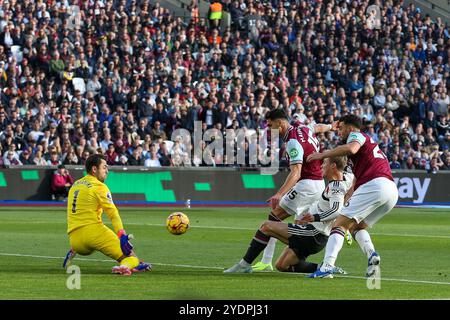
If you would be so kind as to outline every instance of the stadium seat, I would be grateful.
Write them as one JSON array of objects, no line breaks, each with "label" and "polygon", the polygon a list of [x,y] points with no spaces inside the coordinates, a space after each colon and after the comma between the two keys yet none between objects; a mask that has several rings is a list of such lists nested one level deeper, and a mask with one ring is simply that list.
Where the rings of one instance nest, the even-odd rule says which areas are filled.
[{"label": "stadium seat", "polygon": [[77,77],[72,79],[72,83],[74,87],[75,90],[79,90],[81,94],[84,94],[86,91],[86,84],[83,78],[77,78]]}]

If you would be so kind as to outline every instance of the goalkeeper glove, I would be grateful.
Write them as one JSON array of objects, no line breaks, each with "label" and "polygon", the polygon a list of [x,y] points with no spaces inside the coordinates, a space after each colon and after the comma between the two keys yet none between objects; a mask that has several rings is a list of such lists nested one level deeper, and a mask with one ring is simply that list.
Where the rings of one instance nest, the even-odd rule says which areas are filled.
[{"label": "goalkeeper glove", "polygon": [[121,248],[122,251],[125,256],[130,256],[132,252],[133,248],[133,246],[130,242],[129,240],[133,239],[133,235],[132,234],[128,235],[126,234],[125,230],[121,229],[118,233],[118,236],[120,240],[120,244]]}]

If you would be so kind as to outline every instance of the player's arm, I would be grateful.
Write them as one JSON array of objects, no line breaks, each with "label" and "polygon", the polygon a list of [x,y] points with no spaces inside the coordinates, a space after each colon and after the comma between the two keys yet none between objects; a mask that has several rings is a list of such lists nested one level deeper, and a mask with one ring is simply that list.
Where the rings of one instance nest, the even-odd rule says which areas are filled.
[{"label": "player's arm", "polygon": [[272,209],[276,208],[280,200],[287,192],[293,188],[300,178],[301,176],[301,169],[302,165],[301,163],[297,163],[295,164],[291,164],[290,167],[290,172],[281,188],[279,190],[276,194],[267,200],[267,202],[270,202]]},{"label": "player's arm", "polygon": [[335,121],[331,124],[315,124],[313,127],[314,132],[317,133],[324,133],[330,131],[336,131],[338,128],[338,121]]},{"label": "player's arm", "polygon": [[327,150],[321,153],[316,153],[309,155],[307,161],[320,160],[327,158],[345,156],[353,155],[357,153],[361,146],[358,142],[354,141],[347,144],[339,146],[331,150]]},{"label": "player's arm", "polygon": [[331,195],[329,201],[329,209],[321,213],[313,215],[314,219],[314,222],[324,222],[328,221],[333,220],[339,215],[344,205],[345,189],[340,185],[336,186],[330,187]]},{"label": "player's arm", "polygon": [[321,213],[312,215],[308,213],[301,216],[297,219],[295,221],[296,224],[304,224],[314,222],[324,222],[328,221],[333,220],[339,215],[344,205],[344,198],[345,190],[341,185],[337,186],[331,187],[330,191],[331,195],[329,199],[329,209]]},{"label": "player's arm", "polygon": [[344,204],[347,204],[354,191],[354,187],[356,182],[356,179],[353,179],[351,188],[348,191],[345,195],[344,200]]},{"label": "player's arm", "polygon": [[322,160],[326,158],[345,156],[353,155],[357,153],[361,147],[365,142],[364,136],[358,132],[352,132],[349,136],[346,144],[337,147],[331,150],[327,150],[321,153],[315,153],[308,156],[307,161],[309,162],[315,160]]},{"label": "player's arm", "polygon": [[113,202],[111,194],[107,187],[100,187],[98,193],[101,206],[108,217],[112,223],[114,232],[115,232],[120,240],[120,244],[122,252],[125,256],[129,256],[133,254],[133,245],[128,241],[134,237],[131,234],[127,235],[123,227],[122,221],[117,208]]},{"label": "player's arm", "polygon": [[285,181],[277,193],[268,200],[274,210],[277,205],[283,195],[284,196],[288,191],[292,189],[301,177],[301,172],[303,160],[304,153],[303,148],[297,140],[292,139],[287,142],[286,148],[286,152],[288,152],[290,161],[290,172]]},{"label": "player's arm", "polygon": [[114,232],[118,234],[120,230],[124,230],[123,225],[117,208],[113,202],[111,194],[108,188],[104,187],[100,187],[98,191],[98,195],[101,207],[106,214],[110,220],[112,224]]},{"label": "player's arm", "polygon": [[295,139],[292,139],[287,142],[286,147],[286,151],[289,155],[290,165],[290,172],[281,188],[280,189],[277,194],[281,196],[285,194],[291,189],[292,189],[301,177],[301,171],[303,160],[304,152],[303,148],[299,142]]},{"label": "player's arm", "polygon": [[301,163],[298,163],[290,165],[290,172],[281,188],[279,189],[278,194],[280,194],[280,196],[282,196],[292,189],[301,177],[301,171],[302,165]]}]

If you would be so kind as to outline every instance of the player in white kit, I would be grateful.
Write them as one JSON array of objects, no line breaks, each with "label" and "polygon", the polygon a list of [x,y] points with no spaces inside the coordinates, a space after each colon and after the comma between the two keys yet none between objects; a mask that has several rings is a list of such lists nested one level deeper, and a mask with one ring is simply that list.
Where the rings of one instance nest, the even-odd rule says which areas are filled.
[{"label": "player in white kit", "polygon": [[[322,167],[323,174],[328,183],[319,200],[315,202],[301,218],[297,224],[272,221],[265,221],[262,227],[263,231],[267,234],[278,239],[288,245],[277,260],[276,267],[279,271],[286,272],[298,272],[307,273],[316,272],[318,264],[306,261],[307,257],[320,251],[325,247],[333,222],[344,206],[344,199],[347,192],[351,189],[353,182],[353,175],[347,164],[347,157],[336,157],[327,159],[323,162]],[[334,267],[333,273],[346,273],[340,268]]]}]

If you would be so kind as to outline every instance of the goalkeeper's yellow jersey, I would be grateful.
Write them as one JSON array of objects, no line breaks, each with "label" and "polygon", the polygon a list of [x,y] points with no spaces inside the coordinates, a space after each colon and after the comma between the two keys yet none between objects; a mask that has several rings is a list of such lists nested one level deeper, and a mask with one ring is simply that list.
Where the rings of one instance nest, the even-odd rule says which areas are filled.
[{"label": "goalkeeper's yellow jersey", "polygon": [[67,232],[70,233],[74,230],[87,225],[96,224],[103,224],[102,217],[102,213],[105,212],[111,221],[115,232],[116,233],[123,228],[122,222],[117,209],[113,202],[111,194],[108,187],[103,183],[93,176],[88,174],[74,183],[69,192],[67,207],[67,215],[68,227]]}]

